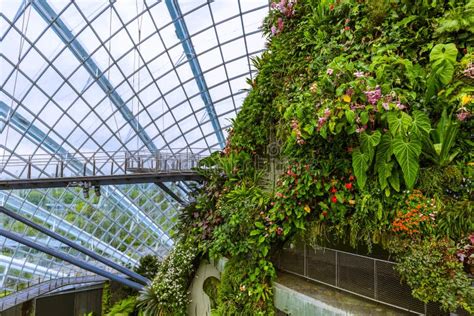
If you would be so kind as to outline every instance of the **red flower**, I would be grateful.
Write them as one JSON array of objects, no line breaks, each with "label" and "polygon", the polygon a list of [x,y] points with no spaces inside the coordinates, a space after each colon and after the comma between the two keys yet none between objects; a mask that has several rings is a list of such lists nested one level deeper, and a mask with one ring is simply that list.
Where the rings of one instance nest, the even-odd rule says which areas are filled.
[{"label": "red flower", "polygon": [[350,190],[351,188],[352,190],[352,183],[346,183],[345,185],[346,189]]},{"label": "red flower", "polygon": [[336,196],[332,196],[331,198],[331,202],[333,203],[337,203],[337,197]]},{"label": "red flower", "polygon": [[355,179],[355,178],[352,174],[349,178],[350,181],[354,181]]},{"label": "red flower", "polygon": [[345,26],[344,30],[347,31],[351,30],[350,29],[350,27],[349,26]]},{"label": "red flower", "polygon": [[333,188],[329,191],[332,193],[336,193],[337,191],[338,190],[334,187],[331,187]]}]

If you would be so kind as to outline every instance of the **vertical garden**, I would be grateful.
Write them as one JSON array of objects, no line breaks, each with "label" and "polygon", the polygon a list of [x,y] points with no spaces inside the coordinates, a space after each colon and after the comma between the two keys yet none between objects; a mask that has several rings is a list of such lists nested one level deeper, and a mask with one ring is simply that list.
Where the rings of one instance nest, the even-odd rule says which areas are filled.
[{"label": "vertical garden", "polygon": [[[162,264],[154,281],[142,295],[140,306],[151,315],[184,315],[188,304],[187,291],[198,263],[204,258],[229,258],[218,291],[214,313],[218,315],[273,315],[272,284],[277,274],[270,259],[285,243],[297,237],[316,243],[336,242],[370,250],[376,245],[391,253],[398,263],[397,269],[403,281],[411,287],[413,295],[424,302],[435,301],[448,311],[462,308],[474,314],[474,293],[471,283],[474,261],[474,213],[472,209],[472,109],[474,102],[474,0],[312,0],[282,1],[271,4],[271,10],[263,25],[264,34],[268,39],[267,50],[252,62],[259,73],[254,80],[249,80],[249,92],[229,134],[225,149],[202,161],[200,171],[206,178],[205,185],[196,190],[193,202],[182,211],[176,239],[176,248]],[[258,162],[272,158],[285,168],[261,168]]]}]

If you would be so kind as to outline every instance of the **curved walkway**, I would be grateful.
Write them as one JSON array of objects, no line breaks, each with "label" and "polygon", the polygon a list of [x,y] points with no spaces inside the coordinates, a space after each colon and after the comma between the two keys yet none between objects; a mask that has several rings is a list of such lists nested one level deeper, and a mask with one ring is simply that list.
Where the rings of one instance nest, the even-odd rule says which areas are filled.
[{"label": "curved walkway", "polygon": [[68,277],[60,278],[39,283],[22,290],[13,293],[4,297],[0,298],[0,312],[8,309],[17,305],[55,290],[64,286],[78,284],[102,282],[108,279],[95,275],[90,276],[76,277]]}]

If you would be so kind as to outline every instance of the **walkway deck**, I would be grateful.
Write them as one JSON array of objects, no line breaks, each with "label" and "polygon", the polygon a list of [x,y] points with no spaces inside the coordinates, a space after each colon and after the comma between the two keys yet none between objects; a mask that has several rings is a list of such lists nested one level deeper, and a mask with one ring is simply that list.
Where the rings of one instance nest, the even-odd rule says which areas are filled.
[{"label": "walkway deck", "polygon": [[164,152],[152,153],[140,152],[91,153],[80,156],[49,155],[19,156],[12,158],[0,165],[0,173],[3,177],[0,181],[0,190],[64,187],[71,186],[91,186],[145,183],[156,183],[180,181],[198,181],[202,179],[194,169],[202,158],[207,155],[193,153],[190,151],[177,154]]}]

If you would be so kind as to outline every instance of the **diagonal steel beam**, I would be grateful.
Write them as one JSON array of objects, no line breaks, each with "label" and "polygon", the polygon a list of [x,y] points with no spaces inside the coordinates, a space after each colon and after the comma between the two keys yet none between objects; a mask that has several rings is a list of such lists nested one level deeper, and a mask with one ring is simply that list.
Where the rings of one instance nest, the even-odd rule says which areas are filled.
[{"label": "diagonal steel beam", "polygon": [[159,182],[155,182],[156,185],[164,191],[171,196],[183,206],[185,205],[185,202],[175,193],[168,187],[163,183]]},{"label": "diagonal steel beam", "polygon": [[99,268],[89,263],[48,247],[42,245],[24,237],[20,235],[0,228],[0,236],[10,239],[29,247],[74,265],[85,270],[89,271],[102,276],[106,278],[120,283],[139,291],[143,289],[143,285],[137,283],[115,274],[109,272]]},{"label": "diagonal steel beam", "polygon": [[127,122],[132,128],[148,149],[152,152],[156,152],[157,148],[153,142],[120,96],[107,78],[106,75],[93,60],[89,53],[85,49],[46,0],[32,0],[32,6],[45,21],[49,24],[51,28],[69,49],[78,60],[85,68],[92,78],[96,79],[97,83],[104,92],[110,99],[112,103],[118,110]]},{"label": "diagonal steel beam", "polygon": [[135,265],[137,262],[127,255],[89,233],[73,225],[54,214],[51,214],[50,212],[19,197],[14,194],[8,194],[0,191],[0,205],[9,207],[19,213],[28,215],[35,219],[46,223],[55,227],[66,234],[71,234],[84,244],[89,245],[93,249],[98,250],[116,259],[125,264],[130,264]]},{"label": "diagonal steel beam", "polygon": [[219,144],[222,149],[225,145],[225,139],[209,91],[199,62],[196,56],[196,53],[182,13],[179,5],[176,0],[166,0],[165,2],[176,30],[177,37],[181,42],[183,49],[192,71],[200,92],[200,95],[204,103]]},{"label": "diagonal steel beam", "polygon": [[54,232],[19,215],[9,210],[4,207],[0,206],[0,213],[3,213],[12,218],[58,241],[104,264],[146,285],[150,282],[150,280],[110,260],[105,258],[90,250]]}]

